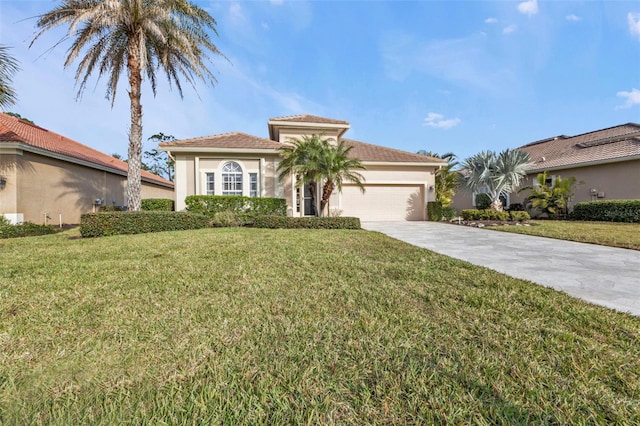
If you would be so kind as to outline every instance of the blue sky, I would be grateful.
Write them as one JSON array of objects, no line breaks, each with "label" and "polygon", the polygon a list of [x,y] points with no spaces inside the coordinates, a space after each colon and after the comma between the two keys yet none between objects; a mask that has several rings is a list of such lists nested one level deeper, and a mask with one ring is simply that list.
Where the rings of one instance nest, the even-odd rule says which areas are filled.
[{"label": "blue sky", "polygon": [[[165,85],[160,85],[156,99],[148,86],[143,88],[144,138],[158,132],[186,138],[236,131],[267,137],[267,120],[273,117],[306,113],[350,121],[351,127],[346,137],[414,152],[423,149],[441,153],[452,152],[463,158],[485,149],[498,150],[561,134],[577,134],[630,122],[640,122],[640,2],[632,1],[274,1],[198,1],[218,20],[218,47],[229,59],[216,58],[213,65],[219,83],[214,87],[198,84],[197,92],[187,87],[183,101]],[[56,3],[50,0],[0,0],[0,43],[14,47],[10,52],[21,62],[21,71],[14,81],[20,102],[11,109],[45,127],[105,152],[127,155],[129,112],[126,81],[121,84],[114,108],[105,98],[104,82],[93,80],[78,103],[75,97],[74,67],[62,68],[68,43],[49,50],[64,32],[46,34],[29,49],[36,19],[26,19],[50,10]]]}]

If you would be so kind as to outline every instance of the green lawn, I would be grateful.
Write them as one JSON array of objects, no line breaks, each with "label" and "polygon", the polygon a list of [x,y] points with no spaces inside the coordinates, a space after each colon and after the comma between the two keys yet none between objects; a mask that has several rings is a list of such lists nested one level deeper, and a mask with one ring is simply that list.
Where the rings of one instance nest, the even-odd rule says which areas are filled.
[{"label": "green lawn", "polygon": [[69,239],[70,233],[0,241],[0,424],[318,424],[408,423],[495,424],[637,424],[640,420],[640,318],[591,305],[554,291],[402,243],[377,233],[362,231],[274,230],[223,228],[94,239]]},{"label": "green lawn", "polygon": [[542,221],[531,221],[536,226],[499,226],[486,228],[502,231],[546,237],[565,240],[589,243],[614,247],[640,250],[640,224],[603,222],[567,221],[560,221],[544,220]]}]

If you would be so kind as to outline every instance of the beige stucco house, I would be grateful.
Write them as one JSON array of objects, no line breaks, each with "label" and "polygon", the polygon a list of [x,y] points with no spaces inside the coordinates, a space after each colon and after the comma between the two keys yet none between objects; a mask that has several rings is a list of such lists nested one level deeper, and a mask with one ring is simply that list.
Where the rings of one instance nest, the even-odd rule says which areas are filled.
[{"label": "beige stucco house", "polygon": [[343,140],[353,147],[351,154],[362,161],[366,168],[362,173],[365,178],[365,194],[361,193],[357,186],[346,182],[341,193],[336,190],[329,201],[334,214],[358,217],[362,220],[426,220],[426,202],[434,200],[435,171],[445,164],[443,160],[343,138],[350,127],[349,122],[308,115],[299,115],[269,119],[268,124],[269,138],[264,138],[237,132],[182,140],[160,144],[160,149],[168,152],[175,160],[175,195],[176,211],[185,209],[185,198],[190,195],[236,195],[285,198],[288,206],[288,214],[292,216],[312,216],[320,206],[312,205],[308,186],[301,191],[292,177],[279,181],[276,170],[280,161],[279,149],[291,139],[305,135],[320,134],[331,140]]},{"label": "beige stucco house", "polygon": [[[14,223],[27,222],[60,224],[78,224],[82,213],[94,211],[100,204],[125,205],[127,163],[53,132],[0,112],[0,214]],[[142,198],[173,198],[173,183],[151,173],[142,172]]]},{"label": "beige stucco house", "polygon": [[[532,163],[524,182],[523,186],[532,186],[537,183],[536,179],[538,174],[547,171],[547,177],[550,184],[559,176],[563,178],[575,177],[577,182],[574,192],[573,203],[588,201],[619,199],[640,199],[640,125],[635,123],[625,124],[573,136],[562,135],[530,143],[517,148],[528,153]],[[461,209],[473,208],[474,204],[472,194],[461,188],[454,198],[454,207]],[[524,190],[521,194],[513,193],[508,198],[507,203],[522,203],[528,192]]]}]

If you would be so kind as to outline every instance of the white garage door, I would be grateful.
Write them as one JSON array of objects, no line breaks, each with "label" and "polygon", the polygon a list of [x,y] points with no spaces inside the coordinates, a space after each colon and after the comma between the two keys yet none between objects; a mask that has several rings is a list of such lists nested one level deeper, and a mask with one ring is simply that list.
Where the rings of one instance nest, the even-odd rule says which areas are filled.
[{"label": "white garage door", "polygon": [[363,221],[378,221],[382,220],[389,221],[420,220],[424,220],[424,208],[422,185],[365,185],[366,191],[363,195],[357,187],[344,185],[340,200],[341,215],[358,217]]}]

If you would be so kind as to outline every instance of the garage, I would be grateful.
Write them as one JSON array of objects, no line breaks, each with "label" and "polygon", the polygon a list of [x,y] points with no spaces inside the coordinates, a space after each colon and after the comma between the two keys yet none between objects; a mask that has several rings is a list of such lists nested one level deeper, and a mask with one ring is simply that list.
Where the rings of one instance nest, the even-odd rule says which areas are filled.
[{"label": "garage", "polygon": [[423,190],[424,185],[365,185],[366,191],[363,195],[358,187],[353,185],[344,185],[340,197],[340,205],[341,215],[358,217],[363,221],[400,221],[411,220],[416,221],[425,220],[425,207]]}]

